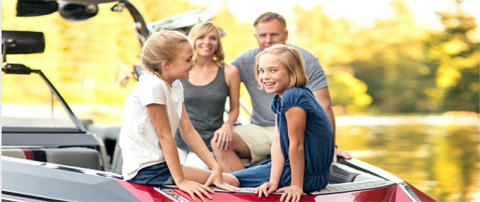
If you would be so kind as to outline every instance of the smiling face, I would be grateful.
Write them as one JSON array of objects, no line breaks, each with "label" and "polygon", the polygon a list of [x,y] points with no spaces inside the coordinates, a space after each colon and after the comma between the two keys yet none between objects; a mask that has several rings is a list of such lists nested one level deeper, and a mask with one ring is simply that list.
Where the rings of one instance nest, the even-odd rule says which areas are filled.
[{"label": "smiling face", "polygon": [[198,58],[202,58],[202,60],[206,60],[211,59],[219,66],[223,65],[225,56],[222,46],[220,30],[216,25],[209,21],[205,21],[199,23],[192,27],[189,33],[188,38],[192,43],[195,50],[194,59],[196,62]]},{"label": "smiling face", "polygon": [[288,32],[282,24],[276,19],[274,19],[264,22],[259,22],[255,27],[255,36],[260,49],[263,50],[275,44],[285,44],[287,39],[288,39]]},{"label": "smiling face", "polygon": [[264,54],[259,58],[258,63],[257,72],[258,70],[258,79],[267,93],[271,94],[275,93],[282,97],[284,92],[290,87],[290,77],[288,73],[287,69],[279,60],[278,56],[268,53]]},{"label": "smiling face", "polygon": [[179,49],[177,57],[175,57],[172,61],[168,62],[169,64],[169,78],[170,76],[172,82],[177,79],[188,79],[189,77],[189,72],[193,67],[195,64],[193,60],[193,50],[190,44],[188,43],[184,43],[180,49]]},{"label": "smiling face", "polygon": [[218,48],[219,40],[219,38],[217,30],[213,29],[211,29],[211,30],[203,35],[196,39],[195,44],[195,50],[199,57],[213,57],[213,55]]}]

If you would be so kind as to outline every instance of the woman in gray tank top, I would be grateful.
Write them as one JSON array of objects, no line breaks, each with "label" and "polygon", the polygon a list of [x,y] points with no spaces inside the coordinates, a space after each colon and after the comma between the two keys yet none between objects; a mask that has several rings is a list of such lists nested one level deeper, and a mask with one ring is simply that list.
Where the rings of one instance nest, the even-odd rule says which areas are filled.
[{"label": "woman in gray tank top", "polygon": [[[190,76],[188,80],[181,80],[184,88],[184,103],[189,117],[193,125],[198,132],[211,152],[211,144],[217,144],[222,148],[226,149],[232,145],[230,143],[233,136],[233,127],[239,114],[240,75],[237,67],[224,63],[224,54],[220,38],[221,36],[218,27],[211,22],[209,21],[199,23],[192,28],[188,36],[194,48],[194,60],[196,64],[190,72]],[[187,146],[182,138],[180,131],[177,131],[175,138],[177,145],[181,162],[184,166],[185,165],[209,169],[197,155]],[[229,97],[229,109],[228,118],[224,122],[224,114],[227,97]]]}]

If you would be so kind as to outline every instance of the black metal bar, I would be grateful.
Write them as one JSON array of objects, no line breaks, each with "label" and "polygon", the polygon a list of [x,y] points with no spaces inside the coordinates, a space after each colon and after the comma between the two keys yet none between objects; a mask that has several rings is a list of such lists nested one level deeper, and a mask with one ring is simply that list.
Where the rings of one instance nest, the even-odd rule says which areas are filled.
[{"label": "black metal bar", "polygon": [[81,122],[75,115],[74,113],[63,98],[53,85],[43,73],[41,70],[32,69],[32,72],[39,74],[43,80],[47,83],[50,89],[59,100],[62,105],[69,113],[70,118],[72,119],[79,128],[81,132],[87,132],[87,131]]},{"label": "black metal bar", "polygon": [[[119,2],[124,4],[125,6],[129,11],[133,18],[135,22],[136,23],[140,23],[140,28],[136,27],[137,31],[144,39],[145,41],[149,36],[150,34],[145,21],[141,14],[136,8],[136,7],[127,0],[120,0]],[[140,40],[141,46],[143,46],[143,42],[144,42],[141,38]]]}]

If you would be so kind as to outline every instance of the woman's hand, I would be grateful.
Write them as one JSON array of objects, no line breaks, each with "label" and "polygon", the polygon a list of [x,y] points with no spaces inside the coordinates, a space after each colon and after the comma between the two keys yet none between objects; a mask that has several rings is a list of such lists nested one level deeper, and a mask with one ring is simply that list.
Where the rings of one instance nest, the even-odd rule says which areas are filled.
[{"label": "woman's hand", "polygon": [[193,181],[187,180],[183,180],[182,182],[178,183],[177,184],[178,188],[183,191],[187,192],[189,194],[193,201],[197,201],[196,200],[195,196],[199,197],[201,200],[205,202],[205,197],[212,199],[211,193],[214,193],[214,191],[210,188],[207,186]]},{"label": "woman's hand", "polygon": [[229,191],[233,192],[238,191],[239,188],[232,185],[224,181],[221,169],[220,170],[220,167],[212,169],[212,171],[209,177],[204,185],[207,186],[211,185],[209,184],[214,184],[216,187]]},{"label": "woman's hand", "polygon": [[260,186],[254,189],[254,193],[257,194],[258,194],[259,199],[263,194],[266,197],[272,193],[277,190],[279,184],[271,182],[267,182],[265,183],[264,183]]},{"label": "woman's hand", "polygon": [[278,189],[278,192],[283,192],[282,197],[281,195],[280,201],[289,202],[298,202],[300,199],[303,193],[303,188],[300,187],[295,185],[292,185]]},{"label": "woman's hand", "polygon": [[218,144],[218,148],[220,148],[220,150],[228,150],[232,143],[233,131],[233,126],[232,126],[228,124],[224,123],[221,128],[217,129],[214,133],[213,139],[216,144]]}]

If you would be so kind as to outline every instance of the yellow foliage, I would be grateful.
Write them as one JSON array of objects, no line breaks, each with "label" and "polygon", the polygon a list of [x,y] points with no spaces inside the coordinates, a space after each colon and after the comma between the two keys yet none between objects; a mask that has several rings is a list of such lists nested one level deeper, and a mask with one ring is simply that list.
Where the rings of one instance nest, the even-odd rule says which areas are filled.
[{"label": "yellow foliage", "polygon": [[478,30],[471,30],[466,33],[466,36],[469,41],[473,43],[480,43],[480,34]]},{"label": "yellow foliage", "polygon": [[255,39],[253,35],[253,25],[249,24],[245,22],[239,22],[229,11],[224,8],[217,13],[217,15],[211,20],[227,34],[221,39],[226,56],[225,61],[228,63],[247,50],[252,49],[258,47]]},{"label": "yellow foliage", "polygon": [[372,100],[371,96],[366,93],[367,89],[366,84],[352,76],[352,74],[346,71],[342,70],[338,70],[333,72],[329,78],[329,86],[333,86],[329,88],[332,99],[332,105],[339,106],[344,106],[347,113],[352,112],[358,112],[363,111],[364,108],[371,104]]},{"label": "yellow foliage", "polygon": [[461,74],[458,69],[456,69],[453,67],[445,65],[440,65],[437,73],[438,75],[436,82],[437,86],[444,88],[450,87],[456,84],[458,79],[460,79],[461,75]]},{"label": "yellow foliage", "polygon": [[456,38],[452,40],[444,43],[443,46],[443,51],[448,54],[451,55],[455,55],[459,53],[468,49],[468,45],[464,42]]},{"label": "yellow foliage", "polygon": [[427,75],[431,73],[430,69],[426,66],[424,65],[423,65],[419,67],[418,68],[417,70],[419,74],[423,75]]}]

